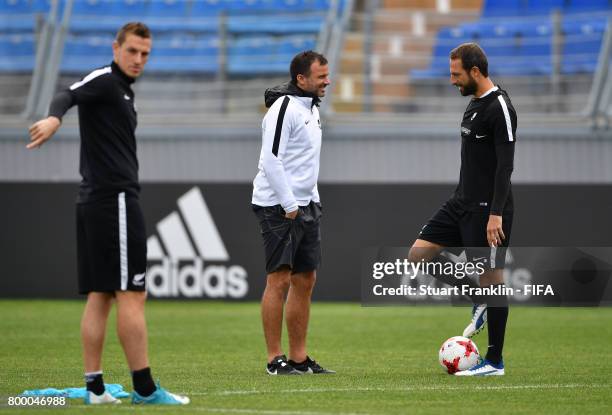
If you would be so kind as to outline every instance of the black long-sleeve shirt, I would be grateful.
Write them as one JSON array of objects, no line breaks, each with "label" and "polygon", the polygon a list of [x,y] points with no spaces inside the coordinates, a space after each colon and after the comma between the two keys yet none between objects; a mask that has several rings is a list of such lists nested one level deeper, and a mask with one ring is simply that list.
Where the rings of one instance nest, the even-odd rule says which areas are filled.
[{"label": "black long-sleeve shirt", "polygon": [[497,87],[480,98],[473,98],[465,111],[461,125],[461,133],[462,139],[460,180],[454,194],[453,199],[460,203],[465,209],[473,211],[487,211],[491,214],[499,215],[513,210],[513,201],[510,178],[513,170],[514,160],[514,149],[516,140],[517,118],[516,112],[506,92]]},{"label": "black long-sleeve shirt", "polygon": [[50,107],[49,115],[61,119],[71,106],[78,105],[81,142],[80,157],[80,173],[82,177],[77,203],[85,203],[114,196],[121,191],[137,196],[140,190],[138,179],[138,161],[136,151],[135,131],[137,124],[137,115],[134,105],[134,94],[131,88],[134,79],[123,73],[114,62],[109,66],[95,70],[54,97]]}]

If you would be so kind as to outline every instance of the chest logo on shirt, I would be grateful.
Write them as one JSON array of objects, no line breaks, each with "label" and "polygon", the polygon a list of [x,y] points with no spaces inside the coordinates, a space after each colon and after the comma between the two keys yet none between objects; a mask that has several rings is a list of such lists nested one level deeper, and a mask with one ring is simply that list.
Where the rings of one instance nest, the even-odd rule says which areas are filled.
[{"label": "chest logo on shirt", "polygon": [[130,97],[126,94],[123,95],[124,99],[129,101],[130,99]]},{"label": "chest logo on shirt", "polygon": [[311,120],[305,120],[305,125],[308,125],[310,121]]}]

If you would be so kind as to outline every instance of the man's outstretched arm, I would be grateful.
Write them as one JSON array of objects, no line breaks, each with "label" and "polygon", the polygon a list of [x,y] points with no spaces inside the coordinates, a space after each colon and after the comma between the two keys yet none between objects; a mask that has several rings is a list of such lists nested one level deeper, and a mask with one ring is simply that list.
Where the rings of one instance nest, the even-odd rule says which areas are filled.
[{"label": "man's outstretched arm", "polygon": [[30,142],[26,147],[29,149],[38,148],[42,146],[45,142],[51,138],[60,127],[62,118],[67,111],[74,105],[74,101],[73,96],[70,91],[66,90],[56,94],[50,106],[49,116],[35,123],[29,128]]}]

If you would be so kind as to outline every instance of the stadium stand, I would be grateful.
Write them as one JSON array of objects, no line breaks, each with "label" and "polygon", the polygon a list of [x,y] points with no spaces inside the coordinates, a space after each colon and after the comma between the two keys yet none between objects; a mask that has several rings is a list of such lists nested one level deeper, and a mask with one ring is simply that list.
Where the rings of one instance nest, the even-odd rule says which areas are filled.
[{"label": "stadium stand", "polygon": [[562,21],[561,32],[563,47],[561,68],[563,73],[594,72],[608,17],[605,13],[612,11],[612,2],[597,0],[573,1],[554,0],[534,1],[514,0],[510,1],[489,0],[485,2],[481,20],[439,30],[433,52],[432,62],[429,68],[422,70],[414,70],[410,74],[414,79],[434,78],[446,75],[447,67],[448,51],[457,44],[470,41],[478,42],[491,58],[492,75],[550,75],[553,70],[553,37],[555,36],[551,14],[556,10],[561,11]]},{"label": "stadium stand", "polygon": [[448,114],[462,107],[461,99],[453,88],[449,88],[448,73],[448,55],[451,49],[464,42],[475,41],[481,45],[489,57],[491,77],[512,92],[514,101],[536,122],[544,117],[559,119],[574,116],[578,119],[587,107],[600,62],[607,27],[612,10],[609,2],[595,1],[537,1],[383,0],[377,8],[370,10],[366,7],[356,11],[342,54],[342,64],[334,95],[334,110],[345,112],[392,114]]},{"label": "stadium stand", "polygon": [[[156,44],[155,53],[148,69],[150,73],[184,73],[209,75],[218,72],[220,13],[227,14],[228,52],[231,61],[228,67],[230,74],[245,75],[253,61],[261,57],[263,47],[269,59],[258,61],[254,68],[256,73],[282,73],[287,70],[282,64],[291,56],[306,47],[313,48],[330,6],[330,0],[81,0],[75,0],[72,11],[72,16],[61,68],[63,73],[81,73],[90,69],[93,65],[103,65],[111,59],[107,41],[128,18],[137,18],[146,22],[160,40]],[[33,71],[34,53],[31,40],[36,28],[36,15],[43,16],[49,9],[50,0],[0,0],[0,39],[3,53],[0,62],[0,72]],[[18,45],[25,43],[27,47],[19,51]],[[255,49],[250,51],[246,45],[252,45]]]},{"label": "stadium stand", "polygon": [[[330,100],[325,100],[322,110],[332,113],[430,114],[454,112],[460,99],[448,85],[448,52],[461,42],[475,41],[481,44],[489,56],[492,77],[513,91],[513,98],[537,118],[542,114],[576,114],[585,107],[594,77],[611,9],[609,1],[445,0],[380,0],[370,13],[366,9],[376,3],[361,1],[348,11],[351,18],[348,32],[341,34],[340,48],[332,58],[339,57],[339,67],[334,69]],[[135,86],[139,91],[139,107],[154,120],[171,117],[196,122],[200,111],[243,114],[261,112],[261,91],[271,84],[286,79],[289,60],[297,51],[313,48],[327,52],[328,43],[322,42],[330,31],[331,4],[339,4],[337,12],[344,11],[347,1],[317,0],[76,0],[65,39],[58,87],[64,86],[96,67],[106,65],[112,58],[111,42],[118,26],[128,20],[143,20],[153,29],[155,41],[146,76]],[[0,100],[0,107],[9,112],[15,111],[28,93],[29,79],[36,64],[36,46],[48,15],[51,0],[0,0],[0,83],[12,92]],[[166,99],[160,104],[158,97],[163,94]],[[558,18],[551,11],[561,10]]]}]

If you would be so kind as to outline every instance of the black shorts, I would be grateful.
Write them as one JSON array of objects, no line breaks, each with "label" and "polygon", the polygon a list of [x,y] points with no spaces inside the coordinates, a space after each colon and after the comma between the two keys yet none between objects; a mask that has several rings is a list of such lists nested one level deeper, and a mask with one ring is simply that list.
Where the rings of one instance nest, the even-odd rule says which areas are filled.
[{"label": "black shorts", "polygon": [[292,270],[292,274],[313,271],[319,267],[321,260],[321,242],[320,221],[322,214],[321,204],[312,202],[304,207],[299,207],[299,213],[294,221],[285,217],[285,212],[280,205],[265,207],[253,205],[253,209],[258,219],[264,243],[267,274],[274,272],[286,265]]},{"label": "black shorts", "polygon": [[91,292],[144,291],[146,282],[146,233],[143,215],[137,198],[120,192],[116,197],[99,200],[89,203],[77,204],[77,251],[79,294],[85,294]]},{"label": "black shorts", "polygon": [[507,248],[509,244],[512,226],[513,211],[502,213],[502,227],[505,237],[502,241],[502,245],[496,248],[489,246],[486,231],[490,213],[486,211],[473,211],[465,209],[458,203],[451,199],[440,208],[421,230],[418,238],[449,248],[466,248],[467,261],[473,261],[482,260],[487,263],[489,268],[504,268]]}]

